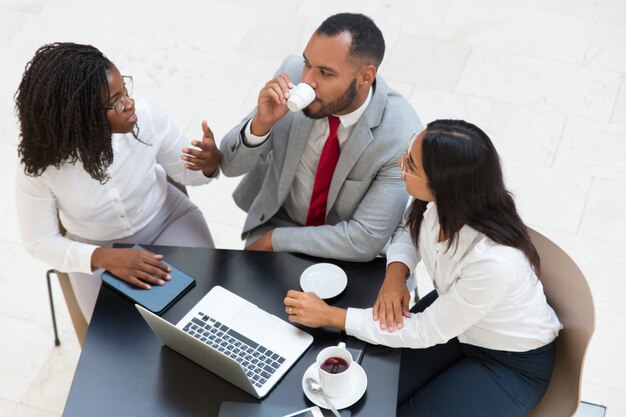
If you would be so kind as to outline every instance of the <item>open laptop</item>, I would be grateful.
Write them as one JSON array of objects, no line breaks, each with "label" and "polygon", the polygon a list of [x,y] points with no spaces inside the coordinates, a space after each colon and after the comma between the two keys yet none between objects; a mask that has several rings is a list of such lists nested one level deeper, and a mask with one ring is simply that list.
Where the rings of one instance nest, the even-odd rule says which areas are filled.
[{"label": "open laptop", "polygon": [[266,312],[243,298],[220,286],[214,286],[175,326],[137,304],[135,305],[152,330],[164,344],[257,398],[263,398],[299,358],[313,341],[313,337],[292,325]]}]

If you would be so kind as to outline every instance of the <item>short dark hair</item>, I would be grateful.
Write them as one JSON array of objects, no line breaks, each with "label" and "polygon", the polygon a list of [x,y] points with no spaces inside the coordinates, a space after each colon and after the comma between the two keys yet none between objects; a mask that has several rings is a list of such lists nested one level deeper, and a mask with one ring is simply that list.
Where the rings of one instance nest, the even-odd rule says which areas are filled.
[{"label": "short dark hair", "polygon": [[[462,120],[437,120],[428,124],[422,143],[422,166],[429,180],[429,186],[435,198],[440,225],[449,241],[448,249],[457,236],[459,224],[465,224],[485,235],[497,243],[519,249],[524,253],[538,275],[540,266],[539,256],[517,211],[513,197],[505,187],[499,156],[492,142],[486,133],[476,126]],[[421,221],[428,202],[416,200],[412,203],[407,223],[414,241],[417,246]]]},{"label": "short dark hair", "polygon": [[107,169],[113,161],[110,124],[107,117],[109,91],[107,74],[114,64],[94,46],[71,43],[52,43],[40,47],[26,67],[20,84],[15,96],[15,106],[21,129],[18,151],[27,175],[40,176],[50,165],[58,168],[65,162],[74,163],[81,162],[86,172],[93,178],[103,183],[108,179]]},{"label": "short dark hair", "polygon": [[373,64],[377,69],[383,59],[385,51],[385,42],[382,33],[372,19],[362,14],[348,13],[340,13],[329,17],[324,21],[316,31],[317,34],[323,34],[329,36],[336,36],[344,32],[348,32],[351,36],[350,56],[368,61],[368,64]]}]

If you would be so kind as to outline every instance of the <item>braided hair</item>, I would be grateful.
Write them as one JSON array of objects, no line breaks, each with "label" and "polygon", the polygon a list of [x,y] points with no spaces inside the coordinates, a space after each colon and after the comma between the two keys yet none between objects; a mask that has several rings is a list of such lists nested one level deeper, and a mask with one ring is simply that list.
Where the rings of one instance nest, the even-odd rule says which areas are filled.
[{"label": "braided hair", "polygon": [[[81,162],[86,172],[95,180],[104,183],[109,179],[107,170],[114,160],[111,139],[112,131],[107,116],[109,94],[108,71],[115,65],[94,46],[71,43],[52,43],[40,47],[31,61],[27,64],[20,84],[15,96],[15,107],[21,128],[18,152],[27,175],[39,176],[50,166],[60,168],[62,164]],[[136,130],[132,134],[137,138]]]}]

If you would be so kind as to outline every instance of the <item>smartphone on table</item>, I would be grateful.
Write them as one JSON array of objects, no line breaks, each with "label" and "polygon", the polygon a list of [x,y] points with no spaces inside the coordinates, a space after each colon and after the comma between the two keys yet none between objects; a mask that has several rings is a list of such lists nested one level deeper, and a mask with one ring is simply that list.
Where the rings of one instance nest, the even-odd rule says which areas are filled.
[{"label": "smartphone on table", "polygon": [[285,417],[324,417],[324,416],[321,410],[318,406],[314,406],[309,408],[298,411],[295,412],[284,416]]}]

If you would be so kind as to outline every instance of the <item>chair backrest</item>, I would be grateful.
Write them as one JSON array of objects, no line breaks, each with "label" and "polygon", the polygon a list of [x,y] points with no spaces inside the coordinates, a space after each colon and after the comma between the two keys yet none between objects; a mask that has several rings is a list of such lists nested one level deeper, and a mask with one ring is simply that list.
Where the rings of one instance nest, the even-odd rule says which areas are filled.
[{"label": "chair backrest", "polygon": [[57,275],[72,322],[81,348],[83,347],[87,331],[88,324],[80,308],[70,281],[69,275],[55,270],[55,274]]},{"label": "chair backrest", "polygon": [[539,278],[542,283],[548,302],[553,308],[564,327],[555,341],[556,350],[555,367],[548,389],[539,403],[527,417],[570,417],[574,415],[580,402],[580,388],[585,355],[595,327],[595,314],[592,296],[588,285],[582,272],[568,255],[548,238],[529,228],[528,231],[531,239],[539,254],[541,262],[541,269]]}]

